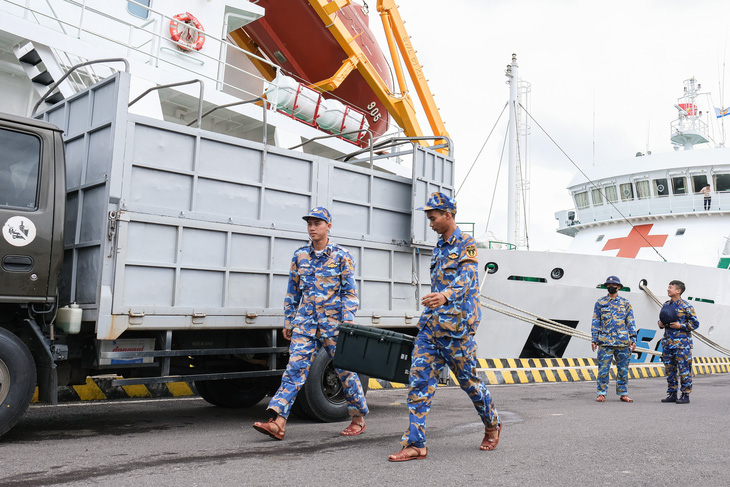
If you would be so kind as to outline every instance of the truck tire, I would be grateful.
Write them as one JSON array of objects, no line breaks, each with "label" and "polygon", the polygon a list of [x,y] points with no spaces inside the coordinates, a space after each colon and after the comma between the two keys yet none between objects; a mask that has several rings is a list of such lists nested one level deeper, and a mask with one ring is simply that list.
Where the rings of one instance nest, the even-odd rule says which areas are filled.
[{"label": "truck tire", "polygon": [[16,424],[28,407],[35,391],[36,383],[36,369],[32,355],[24,343],[12,333],[0,327],[0,437],[8,431]]},{"label": "truck tire", "polygon": [[201,397],[208,402],[219,407],[232,408],[245,408],[250,407],[260,402],[267,394],[266,389],[257,380],[253,379],[240,378],[238,379],[212,380],[206,381],[195,381],[195,385],[198,392]]},{"label": "truck tire", "polygon": [[[311,419],[322,422],[330,422],[343,421],[349,419],[349,414],[342,385],[332,363],[331,359],[324,349],[321,349],[312,363],[307,380],[297,396],[295,404],[299,403],[301,411],[305,413]],[[368,387],[368,376],[358,374],[362,383],[363,391],[366,395]]]}]

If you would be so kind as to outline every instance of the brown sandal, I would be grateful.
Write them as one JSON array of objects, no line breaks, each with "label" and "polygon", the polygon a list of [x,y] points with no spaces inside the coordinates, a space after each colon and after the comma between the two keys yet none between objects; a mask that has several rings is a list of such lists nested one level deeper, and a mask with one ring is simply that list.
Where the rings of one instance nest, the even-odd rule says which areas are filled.
[{"label": "brown sandal", "polygon": [[[402,449],[396,454],[389,455],[388,460],[392,462],[400,462],[412,460],[421,460],[426,458],[427,454],[427,448],[420,448],[413,446],[407,446]],[[413,456],[409,451],[417,453]]]},{"label": "brown sandal", "polygon": [[[485,451],[490,451],[494,450],[497,446],[499,442],[501,432],[503,424],[504,423],[500,423],[499,427],[487,428],[485,426],[485,435],[480,447],[480,450]],[[494,431],[498,432],[496,438],[490,438],[487,434]]]},{"label": "brown sandal", "polygon": [[[253,424],[253,428],[262,433],[267,435],[272,438],[278,440],[283,440],[285,433],[285,429],[280,428],[278,424],[276,424],[274,419],[269,419],[269,421],[265,423],[260,422],[256,422]],[[275,432],[272,428],[272,426],[276,428]]]},{"label": "brown sandal", "polygon": [[341,431],[340,435],[345,436],[356,436],[361,434],[365,432],[367,428],[363,417],[362,423],[358,423],[353,420],[350,425],[342,431]]},{"label": "brown sandal", "polygon": [[620,397],[620,401],[628,403],[630,403],[635,402],[627,395],[621,395]]},{"label": "brown sandal", "polygon": [[600,394],[596,397],[596,401],[599,402],[605,402],[605,396]]}]

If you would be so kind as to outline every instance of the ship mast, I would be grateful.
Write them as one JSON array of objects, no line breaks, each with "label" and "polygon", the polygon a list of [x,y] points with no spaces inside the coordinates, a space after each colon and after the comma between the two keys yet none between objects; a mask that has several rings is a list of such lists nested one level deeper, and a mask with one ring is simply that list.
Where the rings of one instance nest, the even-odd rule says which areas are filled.
[{"label": "ship mast", "polygon": [[516,58],[516,54],[512,54],[512,63],[507,66],[506,73],[510,90],[509,104],[508,147],[508,171],[507,238],[508,243],[517,245],[517,233],[516,228],[519,215],[519,202],[517,190],[517,143],[516,114],[518,99],[518,67]]},{"label": "ship mast", "polygon": [[[512,54],[512,63],[508,65],[505,72],[510,90],[509,105],[508,140],[508,177],[507,230],[506,242],[520,248],[528,247],[527,236],[527,217],[528,203],[527,192],[529,188],[529,177],[526,166],[523,173],[521,161],[525,159],[524,147],[521,153],[519,143],[520,136],[524,135],[526,140],[530,132],[526,122],[520,122],[520,109],[523,90],[526,97],[530,89],[529,83],[521,83],[518,76],[518,67],[516,54]],[[521,222],[524,215],[524,223]],[[521,231],[524,226],[525,232]]]},{"label": "ship mast", "polygon": [[678,99],[678,103],[674,106],[679,110],[678,119],[671,123],[671,141],[677,151],[681,146],[686,150],[692,150],[694,145],[709,142],[709,129],[707,124],[701,119],[702,113],[698,109],[696,101],[701,86],[694,77],[684,81],[684,95]]}]

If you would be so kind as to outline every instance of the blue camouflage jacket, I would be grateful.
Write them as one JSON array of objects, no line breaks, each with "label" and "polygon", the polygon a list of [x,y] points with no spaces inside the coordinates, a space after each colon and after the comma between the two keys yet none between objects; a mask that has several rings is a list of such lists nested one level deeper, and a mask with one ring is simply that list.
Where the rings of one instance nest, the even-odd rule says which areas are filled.
[{"label": "blue camouflage jacket", "polygon": [[662,340],[662,347],[666,349],[685,347],[692,348],[693,342],[692,343],[691,331],[699,328],[699,322],[693,306],[683,299],[675,301],[668,300],[665,304],[671,303],[675,307],[681,328],[676,329],[664,327],[664,336]]},{"label": "blue camouflage jacket", "polygon": [[612,299],[607,295],[598,300],[594,306],[594,311],[592,320],[591,335],[592,342],[605,347],[626,347],[636,342],[636,335],[637,335],[632,307],[628,300],[620,296]]},{"label": "blue camouflage jacket", "polygon": [[425,307],[419,322],[419,329],[428,324],[431,326],[434,336],[447,336],[458,338],[475,333],[481,317],[481,309],[479,297],[478,266],[476,244],[472,237],[457,228],[446,242],[440,237],[432,255],[430,275],[431,279],[431,292],[440,292],[448,301],[438,308]]},{"label": "blue camouflage jacket", "polygon": [[287,292],[284,303],[285,327],[304,335],[316,336],[318,329],[321,336],[329,337],[336,336],[339,323],[353,320],[359,304],[354,276],[354,262],[348,251],[336,244],[330,243],[318,257],[311,243],[295,251],[291,262]]}]

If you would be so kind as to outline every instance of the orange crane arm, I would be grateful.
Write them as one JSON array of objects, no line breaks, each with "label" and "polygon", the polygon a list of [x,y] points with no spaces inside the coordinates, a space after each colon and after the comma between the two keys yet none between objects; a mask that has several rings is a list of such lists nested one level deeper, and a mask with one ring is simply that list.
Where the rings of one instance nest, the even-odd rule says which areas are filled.
[{"label": "orange crane arm", "polygon": [[[348,63],[355,66],[393,118],[404,130],[406,136],[416,137],[425,135],[417,120],[417,116],[413,101],[405,89],[405,82],[393,44],[393,29],[399,37],[396,41],[404,58],[422,105],[427,112],[427,117],[435,135],[448,136],[416,56],[395,5],[392,1],[378,1],[378,12],[389,19],[386,25],[394,27],[385,27],[388,40],[400,87],[404,95],[395,95],[390,89],[372,65],[365,54],[339,18],[337,12],[342,8],[350,4],[350,0],[309,0],[310,4],[348,57]],[[320,83],[326,85],[334,79]],[[424,141],[421,145],[428,145]],[[383,20],[385,26],[387,21]]]},{"label": "orange crane arm", "polygon": [[449,136],[442,119],[419,62],[416,53],[394,0],[377,0],[377,10],[380,14],[386,36],[394,63],[394,67],[401,92],[406,93],[407,89],[400,64],[396,56],[393,44],[394,39],[399,49],[402,59],[413,83],[434,135]]}]

